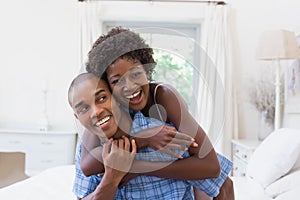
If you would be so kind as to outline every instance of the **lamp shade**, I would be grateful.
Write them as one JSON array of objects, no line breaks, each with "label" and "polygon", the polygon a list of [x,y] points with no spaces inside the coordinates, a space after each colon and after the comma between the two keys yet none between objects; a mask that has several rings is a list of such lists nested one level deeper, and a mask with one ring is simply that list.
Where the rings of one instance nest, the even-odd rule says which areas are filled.
[{"label": "lamp shade", "polygon": [[298,46],[294,32],[289,31],[285,30],[271,30],[262,33],[259,39],[258,47],[257,52],[257,59],[263,60],[286,59],[291,59],[300,58],[300,50]]}]

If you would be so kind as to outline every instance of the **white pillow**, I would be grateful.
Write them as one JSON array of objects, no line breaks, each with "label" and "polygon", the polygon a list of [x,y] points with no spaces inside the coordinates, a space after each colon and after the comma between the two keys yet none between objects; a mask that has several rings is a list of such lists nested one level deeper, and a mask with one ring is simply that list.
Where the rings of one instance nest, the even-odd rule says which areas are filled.
[{"label": "white pillow", "polygon": [[270,134],[261,144],[255,151],[251,157],[247,169],[247,176],[254,179],[257,182],[261,184],[264,188],[273,182],[280,177],[284,175],[292,168],[296,161],[299,155],[300,151],[300,131],[292,129],[283,128],[275,131]]},{"label": "white pillow", "polygon": [[291,190],[287,192],[282,194],[275,199],[276,200],[294,200],[299,199],[299,189],[293,189],[295,190]]},{"label": "white pillow", "polygon": [[268,186],[265,190],[266,194],[274,198],[281,194],[286,192],[297,188],[299,189],[300,187],[300,170],[287,174],[286,176],[285,176],[279,179],[273,183]]},{"label": "white pillow", "polygon": [[292,170],[296,169],[300,168],[300,152],[296,162],[295,163],[292,169],[294,169]]}]

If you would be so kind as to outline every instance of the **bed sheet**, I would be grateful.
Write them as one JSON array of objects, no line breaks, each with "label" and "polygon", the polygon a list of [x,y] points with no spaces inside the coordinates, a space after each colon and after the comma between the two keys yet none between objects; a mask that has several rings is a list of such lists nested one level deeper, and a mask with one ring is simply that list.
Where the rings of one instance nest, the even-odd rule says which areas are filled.
[{"label": "bed sheet", "polygon": [[[63,200],[75,200],[76,198],[72,191],[72,186],[73,186],[75,170],[74,165],[65,165],[67,166],[62,166],[48,169],[37,175],[27,179],[11,185],[4,188],[0,189],[0,199],[17,200]],[[284,200],[299,199],[299,188],[295,187],[290,190],[287,190],[283,193],[278,196],[274,199],[267,195],[262,186],[251,179],[246,177],[231,177],[234,183],[235,197],[236,200]]]},{"label": "bed sheet", "polygon": [[48,169],[35,176],[29,178],[6,187],[0,189],[0,199],[19,200],[21,199],[24,200],[75,200],[76,198],[72,192],[72,188],[74,179],[75,170],[74,165],[67,165]]},{"label": "bed sheet", "polygon": [[255,182],[251,179],[246,177],[231,177],[233,181],[235,194],[235,200],[272,200],[272,198],[271,198],[266,195],[262,186]]},{"label": "bed sheet", "polygon": [[273,198],[266,193],[262,186],[251,179],[246,177],[231,177],[233,181],[234,185],[235,196],[235,200],[290,200],[299,199],[299,192],[300,186],[299,184],[299,188],[295,187],[285,191],[279,195],[275,198]]}]

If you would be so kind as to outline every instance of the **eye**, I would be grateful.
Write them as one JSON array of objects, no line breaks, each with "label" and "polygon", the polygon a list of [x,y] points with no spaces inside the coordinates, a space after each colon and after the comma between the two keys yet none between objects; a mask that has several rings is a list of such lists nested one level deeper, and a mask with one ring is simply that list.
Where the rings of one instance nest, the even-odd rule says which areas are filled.
[{"label": "eye", "polygon": [[83,114],[88,111],[89,107],[90,106],[84,106],[80,107],[77,111],[77,113],[78,115]]},{"label": "eye", "polygon": [[114,80],[110,83],[113,85],[119,85],[125,82],[125,78],[123,76],[122,78]]},{"label": "eye", "polygon": [[105,101],[107,97],[105,95],[103,96],[102,96],[96,99],[96,103],[100,103]]},{"label": "eye", "polygon": [[119,80],[118,79],[111,81],[111,83],[112,85],[116,85],[117,84]]},{"label": "eye", "polygon": [[138,72],[140,71],[136,72],[135,72],[131,74],[132,79],[133,78],[137,78],[139,77],[144,73],[142,72]]}]

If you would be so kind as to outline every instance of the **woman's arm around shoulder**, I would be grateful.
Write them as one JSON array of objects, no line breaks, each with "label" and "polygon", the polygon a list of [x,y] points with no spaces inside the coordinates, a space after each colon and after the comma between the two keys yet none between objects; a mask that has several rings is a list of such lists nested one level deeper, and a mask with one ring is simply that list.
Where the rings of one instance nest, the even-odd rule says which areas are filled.
[{"label": "woman's arm around shoulder", "polygon": [[[168,174],[168,172],[175,174],[178,179],[193,180],[197,179],[210,178],[218,177],[220,172],[220,167],[219,162],[217,158],[216,153],[209,139],[204,131],[196,121],[191,115],[188,110],[186,104],[183,99],[175,89],[168,85],[160,85],[157,89],[156,96],[154,97],[157,103],[161,105],[165,110],[167,116],[167,120],[173,124],[179,132],[185,133],[194,138],[196,143],[199,144],[198,147],[190,147],[189,152],[191,157],[184,159],[176,161],[167,167],[161,170],[161,172],[164,171],[164,173]],[[154,95],[154,86],[152,85],[150,92]],[[163,177],[162,173],[158,173],[159,177]],[[178,173],[183,170],[186,173]],[[165,178],[171,178],[170,176]],[[153,172],[154,174],[157,172]]]},{"label": "woman's arm around shoulder", "polygon": [[81,158],[80,167],[85,176],[90,176],[96,174],[100,174],[104,172],[104,167],[102,157],[102,152],[103,148],[100,145],[100,141],[98,137],[94,134],[90,132],[87,130],[85,130],[83,136],[82,143],[82,147]]}]

